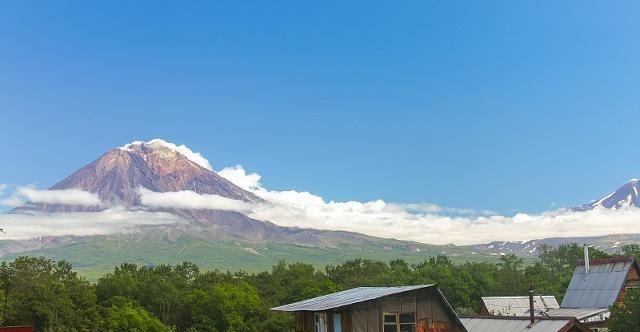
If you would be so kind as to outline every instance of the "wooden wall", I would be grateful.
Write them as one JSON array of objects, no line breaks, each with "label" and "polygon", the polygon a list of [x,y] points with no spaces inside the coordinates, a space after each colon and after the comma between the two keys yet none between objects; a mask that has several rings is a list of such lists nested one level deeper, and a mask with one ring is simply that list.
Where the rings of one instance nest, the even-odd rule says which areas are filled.
[{"label": "wooden wall", "polygon": [[[341,313],[341,318],[342,332],[348,332],[352,331],[352,317],[351,308],[347,307],[347,308],[336,309],[324,312],[327,318],[327,332],[334,332],[333,323],[333,313]],[[303,311],[301,312],[295,312],[295,332],[314,332],[314,312]]]},{"label": "wooden wall", "polygon": [[619,306],[623,303],[626,292],[628,287],[635,288],[640,287],[640,272],[635,265],[632,266],[627,275],[627,277],[616,302]]},{"label": "wooden wall", "polygon": [[314,317],[312,312],[305,311],[295,312],[295,332],[314,332]]},{"label": "wooden wall", "polygon": [[416,323],[422,323],[428,332],[434,331],[443,332],[457,332],[461,331],[445,305],[440,299],[438,292],[435,288],[428,288],[404,293],[399,296],[394,295],[379,299],[351,305],[352,321],[352,329],[348,332],[379,332],[383,330],[382,316],[384,312],[416,312]]}]

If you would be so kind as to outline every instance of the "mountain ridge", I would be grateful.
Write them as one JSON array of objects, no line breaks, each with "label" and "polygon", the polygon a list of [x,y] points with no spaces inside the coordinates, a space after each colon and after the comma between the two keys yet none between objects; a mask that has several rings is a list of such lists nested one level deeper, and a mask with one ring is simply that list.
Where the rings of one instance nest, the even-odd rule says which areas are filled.
[{"label": "mountain ridge", "polygon": [[[267,203],[263,199],[229,181],[202,164],[207,160],[197,162],[192,160],[165,141],[156,139],[148,142],[137,141],[108,151],[50,188],[54,190],[78,189],[99,195],[104,204],[98,207],[55,204],[30,203],[15,209],[11,213],[37,212],[52,213],[79,213],[105,210],[117,206],[133,209],[167,212],[181,217],[189,222],[185,225],[140,227],[131,236],[137,239],[144,238],[144,233],[160,229],[174,237],[179,236],[195,237],[207,241],[239,241],[249,244],[272,243],[322,249],[346,246],[356,249],[363,246],[378,247],[381,252],[397,250],[404,253],[416,252],[431,246],[413,242],[378,238],[348,231],[335,231],[307,228],[279,226],[269,221],[256,220],[236,211],[199,209],[151,208],[142,204],[138,191],[140,187],[156,192],[192,191],[199,194],[210,194],[250,203]],[[12,242],[0,250],[3,254],[11,254],[49,249],[62,245],[73,245],[74,241],[88,238],[77,236],[57,237],[43,237],[44,241],[25,240]]]},{"label": "mountain ridge", "polygon": [[[21,240],[0,240],[0,253],[6,258],[24,254],[44,256],[55,259],[66,259],[89,271],[116,264],[121,257],[142,264],[189,260],[210,268],[237,267],[241,269],[268,268],[274,261],[296,257],[314,263],[337,263],[341,260],[361,257],[377,259],[406,258],[415,262],[439,254],[446,254],[458,260],[479,260],[496,259],[503,254],[512,253],[524,256],[536,256],[539,244],[554,245],[579,241],[612,251],[621,244],[640,243],[640,235],[613,235],[598,237],[550,238],[527,241],[495,241],[491,243],[465,246],[437,245],[375,237],[353,232],[279,226],[269,221],[256,220],[236,211],[201,209],[151,208],[141,203],[139,188],[161,193],[191,191],[199,194],[214,195],[252,204],[267,203],[263,198],[236,185],[215,172],[207,160],[187,148],[158,139],[147,142],[136,141],[108,151],[93,161],[52,186],[52,190],[80,189],[97,195],[104,204],[98,206],[28,203],[9,212],[77,213],[102,211],[115,207],[172,213],[190,222],[176,225],[140,226],[127,234],[43,237]],[[574,209],[580,211],[602,208],[640,207],[640,181],[634,179],[601,199]],[[222,257],[214,263],[207,261],[209,257]],[[86,251],[94,253],[87,258]],[[228,255],[218,252],[229,250]],[[204,254],[200,254],[197,248],[201,248]]]},{"label": "mountain ridge", "polygon": [[576,211],[586,211],[598,208],[617,209],[632,207],[640,208],[640,179],[636,179],[634,178],[624,184],[609,194],[597,200],[587,204],[581,205],[583,206],[572,208]]}]

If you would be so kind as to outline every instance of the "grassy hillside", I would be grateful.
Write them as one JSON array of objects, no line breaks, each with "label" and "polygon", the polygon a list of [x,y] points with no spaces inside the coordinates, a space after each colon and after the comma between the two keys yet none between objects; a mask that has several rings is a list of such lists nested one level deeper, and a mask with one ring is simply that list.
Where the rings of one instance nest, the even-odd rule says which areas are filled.
[{"label": "grassy hillside", "polygon": [[226,239],[219,240],[205,239],[196,236],[186,235],[173,238],[161,237],[142,237],[131,235],[115,235],[111,236],[100,236],[82,237],[58,246],[4,255],[3,259],[12,259],[21,255],[42,256],[53,259],[63,259],[69,261],[79,273],[91,280],[97,279],[100,275],[112,271],[114,267],[124,262],[135,263],[141,265],[175,264],[187,261],[193,262],[208,270],[212,269],[255,272],[268,270],[280,260],[309,263],[322,267],[328,264],[335,264],[355,258],[373,258],[387,261],[400,258],[412,263],[419,262],[438,254],[445,253],[455,261],[497,260],[496,256],[492,256],[475,248],[450,246],[411,245],[411,251],[405,242],[381,239],[377,242],[372,242],[357,246],[344,245],[336,247],[321,248],[272,243],[249,243]]}]

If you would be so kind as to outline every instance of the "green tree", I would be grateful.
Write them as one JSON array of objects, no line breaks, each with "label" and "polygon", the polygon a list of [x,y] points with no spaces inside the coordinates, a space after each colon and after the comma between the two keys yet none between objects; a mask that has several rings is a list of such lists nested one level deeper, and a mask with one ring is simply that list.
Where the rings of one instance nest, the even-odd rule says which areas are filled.
[{"label": "green tree", "polygon": [[471,308],[475,306],[476,300],[474,291],[475,285],[475,281],[470,273],[462,266],[456,266],[446,255],[439,255],[423,262],[412,266],[412,275],[409,283],[414,284],[436,284],[454,308],[466,308],[466,310],[472,310]]},{"label": "green tree", "polygon": [[610,308],[611,314],[609,321],[609,329],[613,332],[636,332],[640,331],[640,289],[631,289],[626,294],[624,298],[623,305],[617,305],[615,304]]},{"label": "green tree", "polygon": [[[555,247],[553,247],[546,245],[541,245],[539,248],[539,258],[541,263],[558,274],[563,275],[572,274],[579,261],[584,259],[584,251],[583,246],[576,243],[566,244]],[[608,257],[612,256],[596,248],[590,247],[588,250],[590,259],[594,259]]]},{"label": "green tree", "polygon": [[535,262],[534,264],[526,267],[524,271],[524,281],[532,286],[536,294],[550,295],[554,295],[557,299],[561,300],[570,280],[571,276],[567,274],[561,275],[540,262]]},{"label": "green tree", "polygon": [[281,260],[277,265],[273,267],[271,273],[267,272],[263,272],[248,278],[251,283],[258,289],[261,295],[269,305],[278,305],[297,301],[317,296],[334,292],[339,289],[337,285],[325,275],[316,269],[313,265],[301,263],[288,264]]},{"label": "green tree", "polygon": [[[388,286],[402,283],[401,280],[402,276],[393,273],[393,269],[386,262],[368,259],[354,259],[338,265],[330,265],[325,268],[326,274],[329,278],[341,288],[350,288],[362,286]],[[393,261],[395,269],[407,269],[406,263],[402,261]]]},{"label": "green tree", "polygon": [[161,320],[164,324],[182,326],[186,324],[182,320],[185,315],[184,303],[186,294],[195,287],[196,282],[201,275],[198,267],[191,263],[183,263],[174,267],[169,265],[160,265],[153,267],[139,267],[134,264],[123,263],[120,267],[116,267],[113,273],[103,276],[98,282],[96,289],[98,301],[103,307],[111,307],[113,298],[124,297],[132,300]]},{"label": "green tree", "polygon": [[63,261],[55,262],[46,258],[20,257],[8,264],[4,263],[0,266],[0,281],[5,294],[3,324],[31,324],[41,331],[89,331],[94,330],[99,319],[93,287],[85,280],[77,277],[70,264]]},{"label": "green tree", "polygon": [[154,317],[148,312],[142,308],[137,307],[131,302],[127,302],[119,306],[113,305],[107,310],[106,317],[105,330],[109,332],[168,332],[172,330],[163,324],[160,320]]},{"label": "green tree", "polygon": [[234,332],[285,331],[293,325],[288,320],[283,327],[275,321],[268,318],[271,314],[258,293],[257,289],[244,281],[233,283],[223,283],[211,286],[208,290],[194,290],[188,296],[188,300],[190,327],[198,331],[209,332]]},{"label": "green tree", "polygon": [[524,278],[524,262],[522,258],[520,258],[513,254],[508,254],[500,257],[500,261],[497,265],[496,276],[496,291],[497,295],[504,295],[525,294],[528,290],[527,282]]},{"label": "green tree", "polygon": [[640,260],[640,245],[636,244],[629,244],[622,246],[621,251],[622,255],[627,256],[633,256],[638,260]]}]

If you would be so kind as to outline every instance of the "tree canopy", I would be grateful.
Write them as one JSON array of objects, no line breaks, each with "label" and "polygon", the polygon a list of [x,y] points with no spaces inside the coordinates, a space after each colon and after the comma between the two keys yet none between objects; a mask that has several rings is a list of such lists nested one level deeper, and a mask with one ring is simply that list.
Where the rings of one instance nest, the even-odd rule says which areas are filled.
[{"label": "tree canopy", "polygon": [[[541,246],[539,258],[533,262],[526,262],[514,255],[502,255],[497,262],[469,262],[455,265],[446,255],[431,257],[418,264],[409,264],[400,258],[389,262],[366,259],[356,259],[321,269],[309,264],[279,262],[269,271],[253,274],[242,272],[201,271],[198,266],[187,262],[177,265],[140,266],[125,262],[92,284],[76,274],[69,263],[42,258],[22,257],[0,264],[1,310],[2,324],[33,324],[38,331],[132,331],[275,332],[292,331],[293,323],[291,314],[270,311],[272,307],[358,286],[387,286],[413,284],[437,284],[452,305],[457,311],[468,314],[477,311],[482,296],[505,295],[526,295],[529,284],[533,284],[536,293],[551,294],[561,299],[578,260],[582,259],[582,247],[578,245],[566,245],[554,248]],[[624,247],[620,254],[637,254],[637,247]],[[608,254],[595,249],[590,249],[591,257],[604,257]]]},{"label": "tree canopy", "polygon": [[640,331],[640,289],[631,289],[626,294],[622,306],[614,305],[611,308],[611,314],[609,322],[609,329],[613,332],[636,332]]}]

